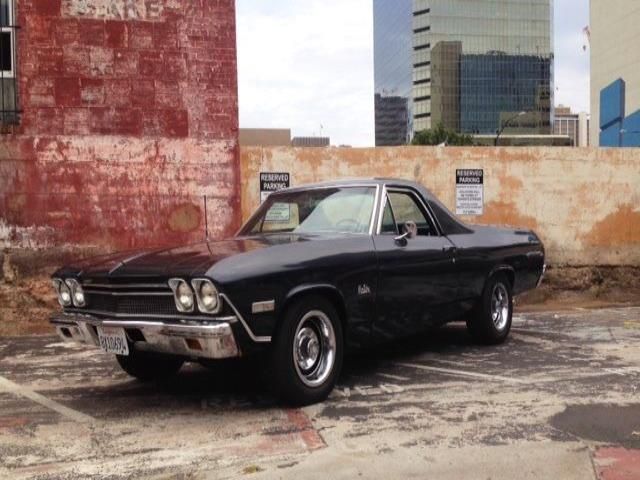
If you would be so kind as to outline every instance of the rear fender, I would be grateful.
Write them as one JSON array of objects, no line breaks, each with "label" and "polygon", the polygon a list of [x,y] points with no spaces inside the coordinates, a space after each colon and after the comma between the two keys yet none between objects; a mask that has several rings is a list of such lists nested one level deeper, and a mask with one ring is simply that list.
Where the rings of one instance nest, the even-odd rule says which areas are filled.
[{"label": "rear fender", "polygon": [[488,280],[497,274],[502,273],[506,275],[511,285],[512,292],[515,290],[515,285],[516,277],[514,268],[511,266],[506,264],[502,264],[494,267],[487,276],[485,280],[485,285]]}]

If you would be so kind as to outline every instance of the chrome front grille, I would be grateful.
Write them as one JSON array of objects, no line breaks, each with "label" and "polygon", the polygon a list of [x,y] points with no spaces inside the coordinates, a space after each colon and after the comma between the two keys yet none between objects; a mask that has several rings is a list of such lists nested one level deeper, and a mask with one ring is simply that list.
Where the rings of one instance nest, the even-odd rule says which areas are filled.
[{"label": "chrome front grille", "polygon": [[129,295],[123,296],[100,292],[92,291],[85,291],[87,302],[86,309],[108,313],[140,315],[172,315],[177,313],[173,295],[170,292],[166,295],[146,295],[142,293],[139,295]]},{"label": "chrome front grille", "polygon": [[167,284],[139,283],[117,284],[82,283],[87,304],[82,310],[106,315],[139,317],[146,316],[174,316],[178,314],[172,292]]}]

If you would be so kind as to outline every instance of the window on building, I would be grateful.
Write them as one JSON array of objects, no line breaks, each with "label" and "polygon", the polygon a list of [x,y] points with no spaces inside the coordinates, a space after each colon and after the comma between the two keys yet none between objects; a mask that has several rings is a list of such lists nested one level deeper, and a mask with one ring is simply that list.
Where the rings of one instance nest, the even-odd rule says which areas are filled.
[{"label": "window on building", "polygon": [[15,18],[15,5],[14,0],[0,0],[0,124],[8,124],[17,123],[18,117],[18,104],[16,74],[16,32],[17,28]]}]

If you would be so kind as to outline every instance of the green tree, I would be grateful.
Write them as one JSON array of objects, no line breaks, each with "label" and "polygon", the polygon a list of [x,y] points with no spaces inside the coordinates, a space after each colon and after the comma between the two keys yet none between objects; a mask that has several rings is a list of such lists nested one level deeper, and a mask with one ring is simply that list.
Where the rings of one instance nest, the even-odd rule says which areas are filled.
[{"label": "green tree", "polygon": [[475,144],[471,135],[458,133],[454,131],[445,128],[442,123],[438,123],[436,127],[432,129],[423,130],[416,133],[412,141],[412,145],[439,145],[445,143],[448,145],[457,146],[466,146]]}]

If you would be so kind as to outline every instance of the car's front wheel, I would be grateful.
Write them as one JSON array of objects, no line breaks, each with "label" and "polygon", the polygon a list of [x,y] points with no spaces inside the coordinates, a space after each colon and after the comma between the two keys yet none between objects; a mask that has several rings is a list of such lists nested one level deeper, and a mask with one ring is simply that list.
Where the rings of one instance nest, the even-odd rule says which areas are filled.
[{"label": "car's front wheel", "polygon": [[129,375],[136,378],[141,381],[154,381],[167,379],[175,375],[183,365],[184,361],[182,357],[151,352],[140,351],[130,348],[130,353],[126,356],[116,355],[117,360],[121,368]]},{"label": "car's front wheel", "polygon": [[473,338],[480,343],[489,344],[495,344],[502,343],[507,337],[510,331],[512,321],[513,307],[512,287],[505,274],[497,274],[488,279],[484,289],[482,297],[472,318],[467,321],[467,327]]},{"label": "car's front wheel", "polygon": [[284,317],[272,344],[269,373],[267,380],[277,396],[286,402],[298,405],[306,405],[324,400],[333,389],[341,369],[343,358],[343,339],[342,326],[336,310],[330,301],[321,296],[308,296],[294,302],[286,311]]}]

